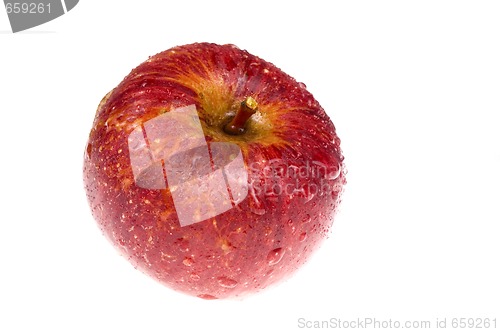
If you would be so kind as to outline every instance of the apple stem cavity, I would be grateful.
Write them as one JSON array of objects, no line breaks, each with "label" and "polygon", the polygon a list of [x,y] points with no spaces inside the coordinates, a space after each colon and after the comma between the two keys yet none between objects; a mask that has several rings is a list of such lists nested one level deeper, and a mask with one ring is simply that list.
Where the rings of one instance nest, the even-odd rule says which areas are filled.
[{"label": "apple stem cavity", "polygon": [[240,107],[235,116],[231,120],[230,122],[225,125],[224,130],[227,134],[234,135],[239,135],[245,133],[245,125],[248,119],[257,111],[258,107],[258,103],[251,97],[246,97],[244,101],[241,102]]}]

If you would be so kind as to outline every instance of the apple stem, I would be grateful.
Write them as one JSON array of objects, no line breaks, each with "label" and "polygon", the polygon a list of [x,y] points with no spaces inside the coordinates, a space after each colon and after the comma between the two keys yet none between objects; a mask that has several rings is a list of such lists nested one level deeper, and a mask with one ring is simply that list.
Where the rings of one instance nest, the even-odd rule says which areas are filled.
[{"label": "apple stem", "polygon": [[250,117],[257,111],[258,105],[256,101],[251,97],[247,97],[241,104],[239,109],[234,117],[230,122],[225,125],[224,130],[227,134],[234,135],[238,135],[242,134],[245,130],[245,124]]}]

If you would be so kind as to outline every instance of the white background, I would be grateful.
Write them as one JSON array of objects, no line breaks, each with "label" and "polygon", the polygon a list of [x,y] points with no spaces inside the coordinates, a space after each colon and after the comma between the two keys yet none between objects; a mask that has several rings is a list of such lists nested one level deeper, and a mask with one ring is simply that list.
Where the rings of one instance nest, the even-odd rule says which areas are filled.
[{"label": "white background", "polygon": [[[496,1],[243,1],[82,1],[65,16],[22,33],[12,34],[5,11],[0,9],[0,140],[1,144],[0,303],[0,331],[300,331],[298,319],[315,320],[371,318],[396,321],[449,319],[457,317],[496,318],[500,327],[500,238],[500,3]],[[83,151],[97,105],[103,95],[119,83],[130,70],[151,55],[174,46],[199,41],[234,44],[273,63],[307,85],[337,126],[349,171],[343,205],[327,242],[292,279],[260,294],[238,301],[204,301],[171,291],[133,269],[101,235],[88,209],[82,182]]]}]

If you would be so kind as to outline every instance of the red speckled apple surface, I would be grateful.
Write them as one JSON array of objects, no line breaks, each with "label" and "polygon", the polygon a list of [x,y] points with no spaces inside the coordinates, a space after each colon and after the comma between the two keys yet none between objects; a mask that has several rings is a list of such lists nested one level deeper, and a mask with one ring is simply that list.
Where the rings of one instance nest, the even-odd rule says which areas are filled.
[{"label": "red speckled apple surface", "polygon": [[[329,232],[345,181],[345,170],[340,145],[333,123],[305,86],[284,73],[272,64],[234,46],[199,43],[172,48],[153,56],[133,70],[119,85],[104,97],[98,108],[85,152],[84,163],[84,183],[92,213],[104,234],[134,266],[170,288],[205,299],[236,297],[261,290],[289,276],[307,260]],[[226,127],[231,120],[240,124],[239,132],[229,132]],[[253,111],[243,117],[245,109]],[[220,163],[215,151],[220,151]]]}]

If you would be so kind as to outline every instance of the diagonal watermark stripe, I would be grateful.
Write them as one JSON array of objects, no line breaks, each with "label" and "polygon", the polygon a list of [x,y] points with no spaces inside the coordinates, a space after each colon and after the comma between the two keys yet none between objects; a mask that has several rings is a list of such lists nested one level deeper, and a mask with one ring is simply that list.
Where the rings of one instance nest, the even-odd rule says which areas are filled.
[{"label": "diagonal watermark stripe", "polygon": [[68,11],[75,7],[79,0],[32,0],[28,1],[22,0],[4,0],[5,9],[7,13],[12,30],[14,33],[32,28],[50,21],[63,15]]},{"label": "diagonal watermark stripe", "polygon": [[201,125],[195,105],[191,105],[175,109],[147,121],[132,131],[128,138],[128,143],[130,158],[135,184],[140,188],[151,190],[169,189],[175,206],[180,225],[185,226],[200,222],[228,211],[244,200],[248,193],[248,175],[240,148],[235,143],[219,142],[207,142]]}]

